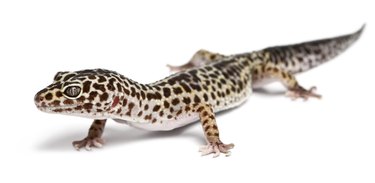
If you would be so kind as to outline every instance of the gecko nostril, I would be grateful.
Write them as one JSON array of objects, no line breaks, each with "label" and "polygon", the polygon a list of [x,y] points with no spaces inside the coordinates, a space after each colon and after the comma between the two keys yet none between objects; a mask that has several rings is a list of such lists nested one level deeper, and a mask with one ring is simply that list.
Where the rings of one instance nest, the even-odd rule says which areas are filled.
[{"label": "gecko nostril", "polygon": [[39,102],[44,100],[44,97],[42,97],[37,94],[36,96],[35,94],[34,100],[35,102]]}]

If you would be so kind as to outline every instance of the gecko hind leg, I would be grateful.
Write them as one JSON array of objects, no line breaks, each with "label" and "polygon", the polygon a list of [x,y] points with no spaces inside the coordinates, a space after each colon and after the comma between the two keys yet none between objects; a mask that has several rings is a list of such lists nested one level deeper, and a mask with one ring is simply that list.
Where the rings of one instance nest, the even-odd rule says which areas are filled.
[{"label": "gecko hind leg", "polygon": [[101,137],[103,133],[106,121],[106,119],[103,120],[94,120],[89,130],[87,137],[84,138],[84,139],[77,141],[75,141],[72,143],[75,149],[79,150],[81,148],[85,147],[86,150],[91,150],[91,147],[101,148],[104,144],[104,140]]},{"label": "gecko hind leg", "polygon": [[306,100],[311,97],[320,99],[322,96],[314,92],[316,91],[316,87],[314,86],[309,89],[305,89],[304,87],[300,86],[295,77],[290,73],[278,67],[272,63],[266,62],[268,63],[262,63],[255,66],[252,73],[253,75],[253,81],[254,85],[256,85],[264,80],[274,79],[279,81],[289,90],[286,92],[286,96],[289,97],[293,100],[300,98]]},{"label": "gecko hind leg", "polygon": [[207,104],[196,104],[194,108],[194,109],[198,114],[199,112],[199,117],[204,131],[207,143],[207,145],[201,147],[199,150],[201,152],[202,156],[208,155],[214,153],[213,157],[217,157],[222,153],[226,154],[227,156],[231,155],[229,150],[233,148],[235,144],[225,144],[221,141],[219,137],[219,133],[215,118],[214,113],[211,106]]},{"label": "gecko hind leg", "polygon": [[198,67],[203,65],[220,60],[226,56],[220,54],[211,52],[203,49],[202,49],[198,51],[197,51],[188,62],[184,64],[179,66],[175,66],[168,64],[167,65],[168,68],[172,71],[177,72],[188,69]]}]

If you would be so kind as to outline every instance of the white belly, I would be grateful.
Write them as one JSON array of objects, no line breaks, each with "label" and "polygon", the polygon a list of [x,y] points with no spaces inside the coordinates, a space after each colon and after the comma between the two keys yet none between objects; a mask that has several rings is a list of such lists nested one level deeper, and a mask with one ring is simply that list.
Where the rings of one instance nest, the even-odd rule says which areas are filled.
[{"label": "white belly", "polygon": [[144,123],[127,121],[120,119],[114,119],[116,122],[128,124],[130,126],[141,129],[151,131],[169,131],[189,124],[194,122],[198,121],[199,117],[196,113],[195,115],[185,116],[180,117],[180,119],[174,120],[168,120],[164,121],[161,123],[155,122],[157,123]]}]

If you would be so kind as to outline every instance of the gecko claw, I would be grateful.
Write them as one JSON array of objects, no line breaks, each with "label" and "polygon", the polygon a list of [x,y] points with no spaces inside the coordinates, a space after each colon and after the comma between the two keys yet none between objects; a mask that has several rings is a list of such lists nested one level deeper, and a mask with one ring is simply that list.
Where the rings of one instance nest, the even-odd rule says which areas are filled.
[{"label": "gecko claw", "polygon": [[291,98],[293,100],[297,100],[295,99],[301,98],[305,100],[305,101],[309,99],[308,98],[312,97],[316,98],[321,99],[322,96],[316,93],[315,92],[317,88],[314,86],[307,90],[300,86],[299,86],[295,89],[290,89],[288,90],[290,91],[286,92],[286,96]]},{"label": "gecko claw", "polygon": [[204,156],[214,153],[213,158],[219,157],[220,153],[226,154],[226,156],[228,156],[230,155],[230,151],[228,151],[234,147],[234,144],[230,143],[232,144],[215,143],[210,143],[210,144],[200,147],[199,152],[201,152],[201,155]]},{"label": "gecko claw", "polygon": [[91,147],[101,148],[103,146],[104,142],[104,140],[103,139],[98,137],[94,138],[89,138],[87,137],[82,140],[78,141],[75,141],[72,143],[74,148],[79,151],[80,149],[84,147],[87,151],[91,151],[92,149]]}]

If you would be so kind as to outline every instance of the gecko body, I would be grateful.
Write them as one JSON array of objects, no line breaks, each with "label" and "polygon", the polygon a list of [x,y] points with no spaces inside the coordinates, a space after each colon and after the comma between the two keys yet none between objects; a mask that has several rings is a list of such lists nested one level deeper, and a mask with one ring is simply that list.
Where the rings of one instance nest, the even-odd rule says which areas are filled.
[{"label": "gecko body", "polygon": [[307,98],[312,97],[321,98],[314,92],[315,88],[305,89],[295,79],[294,74],[311,69],[331,59],[346,49],[359,38],[363,28],[355,33],[333,38],[286,46],[272,47],[243,54],[225,55],[214,53],[204,50],[200,50],[193,56],[189,62],[181,66],[169,66],[171,70],[178,72],[168,77],[150,84],[142,84],[132,80],[114,71],[102,69],[93,69],[70,72],[58,72],[55,76],[52,84],[38,92],[34,97],[34,101],[38,109],[45,112],[78,116],[95,119],[90,128],[87,137],[82,140],[73,142],[74,147],[78,149],[82,148],[101,147],[105,141],[101,138],[107,118],[141,129],[157,131],[171,130],[200,120],[208,144],[200,149],[203,155],[214,153],[215,157],[222,153],[228,153],[234,144],[225,144],[220,140],[218,127],[216,123],[215,113],[221,111],[238,106],[246,100],[252,92],[252,88],[260,87],[269,82],[280,81],[287,89],[288,96],[295,98]]}]

